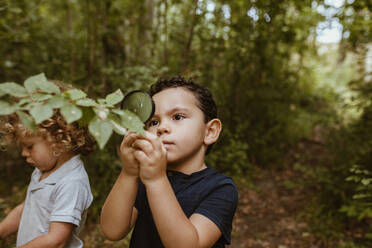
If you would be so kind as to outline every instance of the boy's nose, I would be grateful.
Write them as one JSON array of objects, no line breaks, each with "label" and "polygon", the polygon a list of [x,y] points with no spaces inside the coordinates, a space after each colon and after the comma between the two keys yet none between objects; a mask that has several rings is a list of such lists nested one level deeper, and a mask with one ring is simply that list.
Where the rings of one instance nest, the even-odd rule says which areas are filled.
[{"label": "boy's nose", "polygon": [[27,150],[23,148],[22,149],[21,155],[24,157],[28,156],[29,154]]},{"label": "boy's nose", "polygon": [[170,129],[168,125],[163,125],[165,124],[161,125],[160,125],[157,130],[157,135],[160,137],[162,134],[167,133],[167,134],[170,133]]}]

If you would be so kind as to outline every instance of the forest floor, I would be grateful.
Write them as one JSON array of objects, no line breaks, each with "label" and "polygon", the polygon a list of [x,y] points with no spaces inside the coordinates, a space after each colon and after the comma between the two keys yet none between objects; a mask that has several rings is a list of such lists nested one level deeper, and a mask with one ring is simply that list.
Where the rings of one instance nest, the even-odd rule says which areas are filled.
[{"label": "forest floor", "polygon": [[239,193],[239,203],[233,224],[233,231],[231,248],[290,248],[294,247],[313,248],[320,247],[317,243],[316,239],[311,233],[309,224],[304,221],[304,214],[309,203],[313,201],[311,192],[305,192],[305,189],[297,187],[294,181],[299,179],[293,171],[289,170],[280,171],[280,172],[262,170],[258,172],[254,179],[254,189],[247,187],[240,188]]},{"label": "forest floor", "polygon": [[306,220],[306,214],[314,203],[316,194],[316,190],[311,183],[311,177],[308,176],[318,164],[327,160],[327,153],[321,143],[308,141],[298,143],[287,155],[285,168],[274,170],[262,169],[253,171],[253,187],[239,187],[239,202],[233,225],[233,231],[231,248],[312,248],[325,247],[320,240],[313,235],[309,224]]}]

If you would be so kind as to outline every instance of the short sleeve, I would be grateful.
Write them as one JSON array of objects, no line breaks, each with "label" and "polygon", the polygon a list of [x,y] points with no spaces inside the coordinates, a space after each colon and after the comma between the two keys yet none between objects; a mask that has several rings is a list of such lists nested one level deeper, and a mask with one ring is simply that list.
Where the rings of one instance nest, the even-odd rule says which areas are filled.
[{"label": "short sleeve", "polygon": [[82,219],[84,210],[89,207],[93,199],[89,186],[77,180],[72,181],[68,181],[67,183],[59,185],[56,189],[55,194],[55,198],[54,203],[51,214],[50,221],[71,223],[77,226],[79,226]]},{"label": "short sleeve", "polygon": [[222,185],[218,187],[209,194],[201,203],[194,213],[200,214],[206,217],[215,223],[219,228],[221,230],[222,236],[226,244],[230,244],[233,218],[237,207],[238,197],[238,192],[235,186],[231,180],[231,183],[227,183]]}]

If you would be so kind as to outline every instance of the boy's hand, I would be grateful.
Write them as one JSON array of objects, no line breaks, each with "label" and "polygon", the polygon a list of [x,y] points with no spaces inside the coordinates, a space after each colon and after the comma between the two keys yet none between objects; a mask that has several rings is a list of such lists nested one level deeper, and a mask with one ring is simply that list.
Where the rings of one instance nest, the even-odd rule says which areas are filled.
[{"label": "boy's hand", "polygon": [[135,150],[136,150],[133,145],[136,140],[138,135],[134,133],[129,133],[125,136],[124,136],[123,140],[120,146],[119,155],[123,168],[122,167],[122,172],[123,172],[129,176],[139,177],[139,164],[134,155]]},{"label": "boy's hand", "polygon": [[146,137],[140,136],[134,141],[133,146],[136,150],[134,154],[135,159],[139,162],[139,175],[142,181],[145,185],[152,182],[156,181],[162,178],[166,178],[167,158],[166,150],[163,145],[160,139],[155,135],[149,132],[146,132]]}]

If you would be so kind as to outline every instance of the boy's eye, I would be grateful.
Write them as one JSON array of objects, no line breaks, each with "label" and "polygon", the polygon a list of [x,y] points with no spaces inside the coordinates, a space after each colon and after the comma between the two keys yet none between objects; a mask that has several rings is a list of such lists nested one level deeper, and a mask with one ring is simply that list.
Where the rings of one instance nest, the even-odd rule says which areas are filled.
[{"label": "boy's eye", "polygon": [[159,121],[155,120],[150,120],[147,125],[149,127],[155,126],[159,124]]},{"label": "boy's eye", "polygon": [[33,146],[32,144],[30,145],[24,145],[24,146],[27,150],[31,150]]},{"label": "boy's eye", "polygon": [[176,120],[181,120],[185,118],[185,116],[181,114],[175,114],[173,118]]}]

